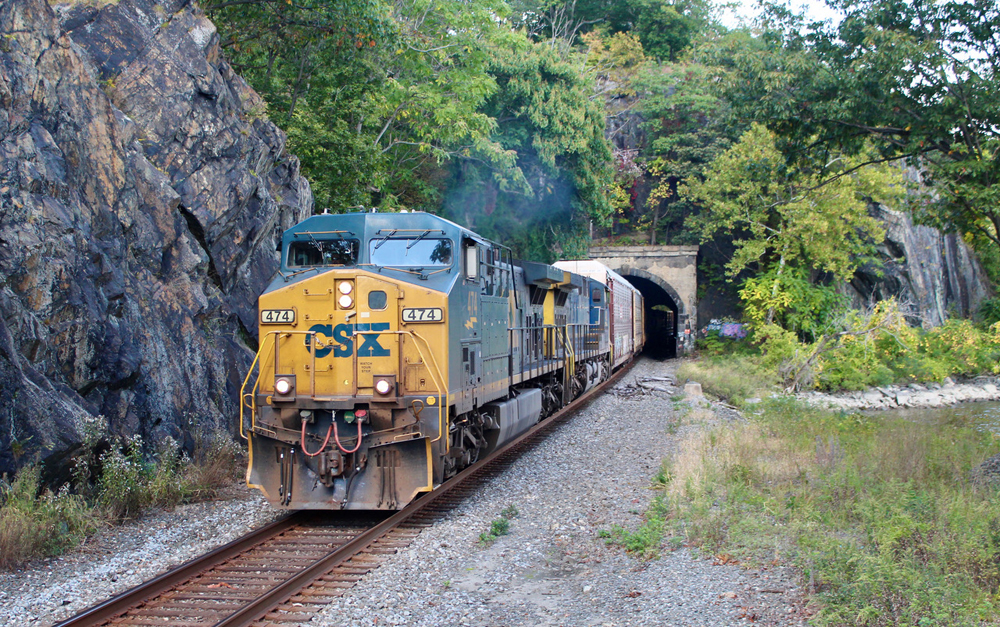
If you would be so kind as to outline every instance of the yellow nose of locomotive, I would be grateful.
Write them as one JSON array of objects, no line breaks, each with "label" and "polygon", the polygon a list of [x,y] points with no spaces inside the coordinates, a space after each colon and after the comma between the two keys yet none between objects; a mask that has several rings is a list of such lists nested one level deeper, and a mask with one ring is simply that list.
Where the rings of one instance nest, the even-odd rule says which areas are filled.
[{"label": "yellow nose of locomotive", "polygon": [[269,394],[276,403],[298,399],[329,400],[336,397],[395,396],[399,369],[399,301],[402,292],[396,284],[365,272],[332,271],[268,293],[260,297],[260,334],[262,350],[272,345],[270,360],[263,350],[260,384],[262,393]]},{"label": "yellow nose of locomotive", "polygon": [[[266,292],[259,300],[260,341],[258,377],[244,398],[250,414],[248,434],[251,453],[248,484],[262,490],[272,503],[291,508],[352,507],[362,509],[393,508],[412,499],[417,492],[433,489],[431,450],[446,428],[446,418],[439,408],[447,406],[445,380],[447,331],[444,324],[445,294],[395,281],[366,270],[352,268],[327,271]],[[404,467],[425,470],[396,476],[393,469]]]}]

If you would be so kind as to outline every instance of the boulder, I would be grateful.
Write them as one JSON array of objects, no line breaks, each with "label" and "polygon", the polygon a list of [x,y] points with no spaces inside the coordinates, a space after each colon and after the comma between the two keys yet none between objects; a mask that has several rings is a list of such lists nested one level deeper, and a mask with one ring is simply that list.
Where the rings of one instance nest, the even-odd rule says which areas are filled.
[{"label": "boulder", "polygon": [[704,396],[701,384],[697,382],[687,382],[684,386],[684,390],[685,396],[689,399],[696,398],[700,398]]},{"label": "boulder", "polygon": [[281,231],[312,212],[310,185],[299,175],[298,160],[286,152],[284,134],[262,116],[263,102],[221,57],[215,27],[189,0],[120,0],[114,3],[50,3],[45,0],[21,0],[0,4],[0,197],[0,401],[4,429],[0,430],[0,473],[37,458],[59,461],[81,443],[86,424],[107,424],[111,433],[155,440],[168,435],[190,446],[202,432],[236,428],[239,387],[256,349],[256,297],[278,266],[275,245]]}]

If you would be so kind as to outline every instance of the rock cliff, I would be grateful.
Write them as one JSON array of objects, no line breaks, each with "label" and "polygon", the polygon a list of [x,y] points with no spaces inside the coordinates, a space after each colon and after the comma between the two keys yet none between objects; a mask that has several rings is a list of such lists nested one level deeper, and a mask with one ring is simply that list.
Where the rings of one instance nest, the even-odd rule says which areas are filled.
[{"label": "rock cliff", "polygon": [[908,214],[874,205],[870,211],[882,224],[886,231],[886,238],[878,248],[881,263],[860,268],[850,283],[844,286],[844,293],[850,297],[854,306],[864,306],[894,296],[902,305],[912,322],[928,326],[939,326],[950,316],[967,316],[976,312],[980,303],[990,296],[989,282],[976,256],[959,235],[942,233],[934,228],[915,225]]},{"label": "rock cliff", "polygon": [[168,434],[189,445],[200,432],[235,428],[239,389],[255,348],[256,296],[278,265],[275,244],[280,231],[309,214],[313,203],[308,183],[299,175],[298,160],[285,152],[285,136],[262,116],[265,104],[221,58],[215,27],[190,0],[131,0],[59,3],[42,0],[0,1],[0,473],[39,457],[57,462],[78,447],[88,426],[103,414],[112,433],[156,439]]}]

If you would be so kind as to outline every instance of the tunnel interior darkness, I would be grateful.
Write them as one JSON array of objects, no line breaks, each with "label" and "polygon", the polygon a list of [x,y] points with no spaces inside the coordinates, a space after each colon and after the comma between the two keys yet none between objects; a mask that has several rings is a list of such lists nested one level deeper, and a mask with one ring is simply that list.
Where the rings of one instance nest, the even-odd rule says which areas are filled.
[{"label": "tunnel interior darkness", "polygon": [[645,306],[644,316],[646,340],[644,353],[651,357],[658,359],[676,358],[677,352],[678,316],[678,306],[672,297],[661,287],[652,281],[646,278],[625,274],[624,278],[643,294]]}]

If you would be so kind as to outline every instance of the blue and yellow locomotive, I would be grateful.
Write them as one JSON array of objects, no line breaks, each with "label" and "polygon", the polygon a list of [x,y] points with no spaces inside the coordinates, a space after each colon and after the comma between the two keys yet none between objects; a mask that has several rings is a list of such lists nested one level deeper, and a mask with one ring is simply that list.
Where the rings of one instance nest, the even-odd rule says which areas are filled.
[{"label": "blue and yellow locomotive", "polygon": [[509,250],[445,219],[427,213],[357,213],[313,216],[283,233],[280,271],[259,300],[259,352],[243,387],[241,426],[251,453],[246,481],[278,506],[297,509],[398,509],[524,431],[603,379],[643,347],[641,295],[619,276],[594,262],[563,262],[580,265],[579,273],[555,266],[513,260]]}]

